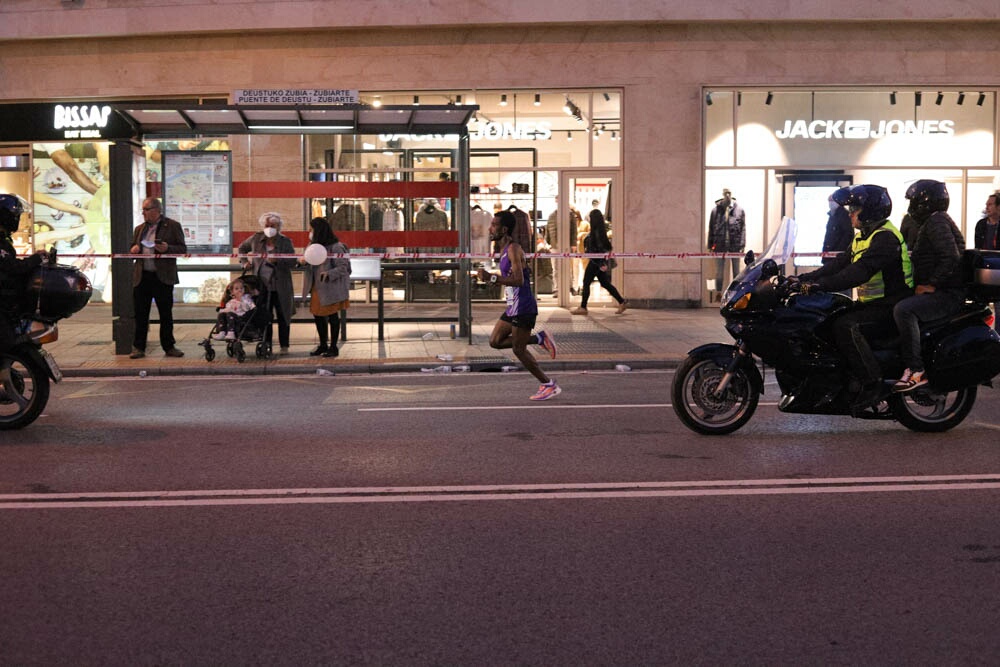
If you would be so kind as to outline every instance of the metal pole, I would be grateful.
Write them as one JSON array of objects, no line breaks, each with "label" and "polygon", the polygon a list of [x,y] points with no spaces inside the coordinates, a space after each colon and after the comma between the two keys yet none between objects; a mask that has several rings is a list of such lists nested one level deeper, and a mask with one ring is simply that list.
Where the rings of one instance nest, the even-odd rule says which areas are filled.
[{"label": "metal pole", "polygon": [[[463,127],[459,136],[457,163],[457,173],[459,188],[457,207],[459,238],[459,252],[468,254],[470,250],[470,174],[470,141],[467,127]],[[458,281],[459,315],[459,336],[468,338],[472,345],[472,325],[470,276],[471,260],[464,257],[459,259]]]}]

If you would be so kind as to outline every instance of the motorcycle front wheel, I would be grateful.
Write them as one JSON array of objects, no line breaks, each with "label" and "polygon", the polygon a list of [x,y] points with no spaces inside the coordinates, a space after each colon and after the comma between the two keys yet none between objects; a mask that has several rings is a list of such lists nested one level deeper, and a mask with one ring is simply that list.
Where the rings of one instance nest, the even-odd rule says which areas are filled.
[{"label": "motorcycle front wheel", "polygon": [[31,360],[15,351],[0,355],[0,430],[11,430],[23,428],[35,420],[46,406],[49,395],[49,378],[45,370]]},{"label": "motorcycle front wheel", "polygon": [[752,417],[758,404],[759,395],[744,368],[737,368],[722,396],[716,396],[716,390],[726,371],[711,359],[688,357],[676,371],[672,389],[672,402],[674,411],[683,423],[693,431],[707,435],[724,435],[739,429]]},{"label": "motorcycle front wheel", "polygon": [[950,392],[937,392],[925,386],[910,392],[892,394],[889,399],[893,415],[902,425],[914,431],[923,432],[941,432],[949,430],[962,422],[972,409],[977,396],[977,386],[966,387]]}]

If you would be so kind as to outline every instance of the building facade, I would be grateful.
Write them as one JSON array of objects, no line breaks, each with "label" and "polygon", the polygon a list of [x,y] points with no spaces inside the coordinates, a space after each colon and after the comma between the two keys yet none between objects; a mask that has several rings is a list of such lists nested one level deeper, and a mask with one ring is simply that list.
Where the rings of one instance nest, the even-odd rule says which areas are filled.
[{"label": "building facade", "polygon": [[[485,118],[476,120],[482,161],[470,164],[470,183],[480,183],[483,206],[512,193],[511,184],[531,182],[527,205],[538,227],[569,205],[590,207],[587,191],[611,217],[616,252],[691,255],[707,251],[708,217],[723,188],[729,188],[746,211],[746,248],[760,249],[782,214],[808,218],[805,186],[831,187],[844,182],[886,182],[896,202],[893,219],[903,216],[905,182],[922,177],[942,178],[953,188],[954,216],[969,231],[978,219],[984,193],[1000,186],[997,105],[1000,75],[1000,6],[993,0],[972,0],[953,7],[930,1],[867,3],[712,2],[493,2],[207,1],[13,0],[0,4],[1,102],[96,100],[198,100],[231,102],[236,90],[355,89],[366,104],[379,97],[418,98],[436,104],[475,101]],[[234,180],[310,179],[330,170],[385,171],[381,162],[330,163],[322,139],[285,135],[232,139]],[[634,304],[653,307],[709,304],[710,269],[702,258],[671,257],[622,260],[617,282]],[[234,200],[233,231],[254,229],[258,212],[280,208],[303,229],[315,202]],[[892,121],[887,142],[869,135],[864,145],[836,135],[855,120]],[[561,262],[554,283],[571,286],[575,272]],[[560,107],[558,111],[535,111],[535,94]],[[346,152],[381,151],[387,146],[360,143]],[[530,164],[517,149],[537,149],[538,159]],[[573,293],[555,292],[556,303],[571,305]],[[560,108],[571,99],[582,120]],[[489,145],[507,151],[489,163]],[[396,137],[398,150],[417,148]],[[412,162],[390,168],[419,169]],[[423,140],[430,156],[436,146]]]}]

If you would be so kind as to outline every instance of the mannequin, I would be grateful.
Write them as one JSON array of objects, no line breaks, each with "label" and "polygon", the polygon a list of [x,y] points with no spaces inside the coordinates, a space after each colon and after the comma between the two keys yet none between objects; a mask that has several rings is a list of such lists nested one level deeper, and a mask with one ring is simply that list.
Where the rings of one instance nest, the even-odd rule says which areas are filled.
[{"label": "mannequin", "polygon": [[[722,253],[742,253],[745,243],[745,212],[737,203],[731,192],[728,188],[723,188],[722,198],[716,200],[715,205],[710,215],[707,246],[711,252]],[[714,288],[718,293],[725,289],[728,284],[725,280],[725,258],[715,258],[715,283]],[[729,257],[732,265],[732,278],[739,272],[740,268],[740,256]]]},{"label": "mannequin", "polygon": [[482,255],[489,254],[489,229],[493,216],[488,212],[482,209],[480,205],[476,204],[472,208],[470,212],[470,250],[473,254]]}]

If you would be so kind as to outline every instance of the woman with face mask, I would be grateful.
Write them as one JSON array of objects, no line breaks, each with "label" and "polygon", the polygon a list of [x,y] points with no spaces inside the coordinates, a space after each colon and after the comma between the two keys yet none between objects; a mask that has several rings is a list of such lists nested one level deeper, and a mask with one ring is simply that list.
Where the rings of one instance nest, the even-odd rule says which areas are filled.
[{"label": "woman with face mask", "polygon": [[[260,216],[259,221],[261,230],[243,242],[238,249],[240,263],[258,277],[269,293],[269,303],[277,323],[280,348],[280,354],[288,354],[290,339],[290,323],[295,312],[294,295],[291,270],[296,266],[297,257],[272,257],[272,255],[293,255],[295,251],[291,239],[281,233],[284,221],[277,212],[267,212]],[[271,344],[271,331],[269,326],[265,340]],[[247,252],[255,256],[246,258]]]}]

